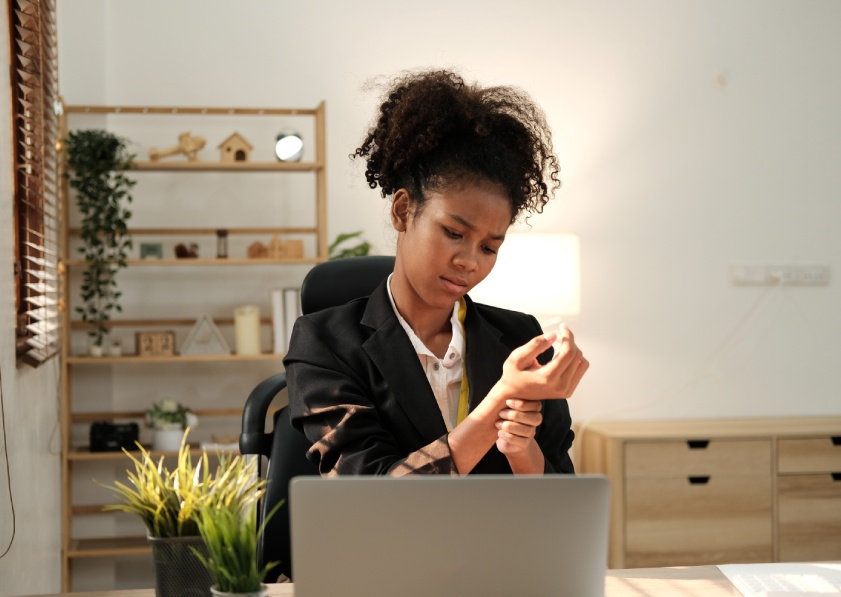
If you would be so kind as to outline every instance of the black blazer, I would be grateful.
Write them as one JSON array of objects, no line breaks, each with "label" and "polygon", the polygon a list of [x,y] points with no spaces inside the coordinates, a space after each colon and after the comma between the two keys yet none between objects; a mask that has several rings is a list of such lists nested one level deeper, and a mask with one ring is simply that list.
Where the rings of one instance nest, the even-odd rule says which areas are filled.
[{"label": "black blazer", "polygon": [[[294,325],[288,352],[284,360],[287,376],[291,422],[314,443],[308,454],[323,475],[440,473],[458,474],[449,450],[446,426],[416,352],[396,316],[389,299],[385,281],[369,297],[300,317]],[[501,376],[503,363],[511,351],[542,332],[534,316],[474,303],[466,297],[466,369],[470,386],[469,409],[473,410]],[[545,458],[545,472],[573,473],[568,451],[574,439],[566,400],[543,401],[543,422],[535,434]],[[512,473],[506,458],[494,445],[471,472],[476,473]],[[544,362],[551,357],[551,348],[538,359]]]}]

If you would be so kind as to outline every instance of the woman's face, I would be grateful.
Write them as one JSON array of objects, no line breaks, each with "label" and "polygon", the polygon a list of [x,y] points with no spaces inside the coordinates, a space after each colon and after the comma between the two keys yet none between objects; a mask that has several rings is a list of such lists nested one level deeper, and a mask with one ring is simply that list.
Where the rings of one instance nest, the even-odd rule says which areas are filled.
[{"label": "woman's face", "polygon": [[408,192],[402,188],[395,193],[392,206],[392,222],[398,233],[396,266],[391,288],[401,311],[428,308],[450,312],[454,303],[467,293],[490,273],[511,220],[511,208],[507,196],[500,187],[487,183],[480,183],[453,187],[439,192],[426,192],[426,201],[419,213]]}]

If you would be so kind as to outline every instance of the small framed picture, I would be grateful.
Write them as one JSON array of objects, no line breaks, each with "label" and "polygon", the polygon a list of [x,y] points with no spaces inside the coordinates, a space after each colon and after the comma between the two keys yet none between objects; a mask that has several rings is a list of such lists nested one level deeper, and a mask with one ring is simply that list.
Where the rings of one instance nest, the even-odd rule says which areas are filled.
[{"label": "small framed picture", "polygon": [[140,259],[163,259],[163,248],[161,243],[140,243]]},{"label": "small framed picture", "polygon": [[175,353],[175,333],[171,331],[156,331],[152,332],[137,332],[136,337],[138,356],[173,356]]}]

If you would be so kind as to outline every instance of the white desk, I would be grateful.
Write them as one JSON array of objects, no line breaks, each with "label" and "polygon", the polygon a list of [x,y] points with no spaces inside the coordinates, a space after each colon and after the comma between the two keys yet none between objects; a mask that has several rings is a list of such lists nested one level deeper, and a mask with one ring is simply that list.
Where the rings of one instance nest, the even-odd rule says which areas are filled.
[{"label": "white desk", "polygon": [[[606,597],[687,597],[691,596],[718,597],[737,597],[741,595],[715,566],[698,566],[700,567],[609,570],[606,581]],[[47,597],[155,597],[155,589],[140,589],[97,592],[66,593]],[[294,583],[286,584],[270,584],[268,593],[269,597],[294,597]]]}]

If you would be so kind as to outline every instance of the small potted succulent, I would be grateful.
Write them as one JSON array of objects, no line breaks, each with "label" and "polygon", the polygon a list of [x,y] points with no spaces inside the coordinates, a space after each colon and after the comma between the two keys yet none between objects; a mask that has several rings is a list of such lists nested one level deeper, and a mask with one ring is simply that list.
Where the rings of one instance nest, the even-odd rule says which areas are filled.
[{"label": "small potted succulent", "polygon": [[153,404],[145,413],[145,421],[147,426],[154,429],[153,449],[159,451],[178,451],[184,432],[188,427],[196,427],[199,419],[191,412],[189,408],[171,399],[165,399]]}]

